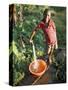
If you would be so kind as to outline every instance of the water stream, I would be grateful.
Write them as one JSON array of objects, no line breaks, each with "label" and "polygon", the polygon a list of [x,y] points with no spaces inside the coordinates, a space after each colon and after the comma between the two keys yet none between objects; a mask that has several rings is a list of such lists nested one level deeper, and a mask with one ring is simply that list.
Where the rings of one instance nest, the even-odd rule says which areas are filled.
[{"label": "water stream", "polygon": [[33,53],[35,65],[34,63],[34,69],[37,69],[38,65],[36,54],[34,43],[32,44],[33,46]]}]

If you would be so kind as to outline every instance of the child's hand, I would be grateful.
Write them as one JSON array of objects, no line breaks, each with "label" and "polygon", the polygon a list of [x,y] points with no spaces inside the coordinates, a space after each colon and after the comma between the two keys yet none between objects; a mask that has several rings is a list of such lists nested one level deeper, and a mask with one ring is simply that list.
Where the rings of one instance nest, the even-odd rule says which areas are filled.
[{"label": "child's hand", "polygon": [[33,40],[30,39],[30,43],[34,44],[33,43]]}]

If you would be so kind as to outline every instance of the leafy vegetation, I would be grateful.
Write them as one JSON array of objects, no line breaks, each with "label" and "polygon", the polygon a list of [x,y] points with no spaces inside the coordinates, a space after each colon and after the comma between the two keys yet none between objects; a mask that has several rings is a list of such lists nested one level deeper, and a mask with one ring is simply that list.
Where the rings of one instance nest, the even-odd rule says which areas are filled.
[{"label": "leafy vegetation", "polygon": [[[30,63],[33,59],[32,45],[29,43],[29,39],[32,31],[40,21],[43,17],[43,12],[45,8],[48,8],[53,9],[51,10],[55,12],[55,15],[52,17],[55,22],[57,31],[58,43],[59,47],[65,48],[66,46],[66,14],[65,16],[66,12],[66,8],[65,7],[61,8],[63,7],[50,7],[46,6],[30,5],[20,5],[16,4],[15,7],[16,5],[16,14],[17,20],[14,26],[13,27],[13,39],[11,43],[10,41],[10,49],[9,51],[10,59],[9,63],[10,61],[10,65],[12,68],[10,70],[10,74],[12,73],[12,69],[13,71],[13,85],[15,85],[19,82],[20,82],[21,79],[26,78],[26,75],[27,77],[29,70],[28,72],[28,67]],[[45,51],[45,46],[46,46],[44,42],[44,35],[42,30],[39,30],[34,38],[34,42],[35,44],[37,57],[42,56],[46,54]],[[62,62],[61,66],[64,68],[65,66]],[[58,71],[55,73],[60,72],[59,66],[58,67]],[[59,75],[61,81],[61,79],[62,79],[60,75],[62,74]],[[57,63],[56,59],[55,62],[56,63]],[[64,69],[60,68],[62,69],[61,71]],[[12,55],[12,59],[11,57]],[[13,58],[13,62],[12,60]],[[59,65],[61,64],[57,64]],[[58,77],[58,74],[57,75]],[[63,74],[62,75],[63,77]],[[11,78],[12,76],[10,77]],[[65,78],[64,79],[65,81]]]}]

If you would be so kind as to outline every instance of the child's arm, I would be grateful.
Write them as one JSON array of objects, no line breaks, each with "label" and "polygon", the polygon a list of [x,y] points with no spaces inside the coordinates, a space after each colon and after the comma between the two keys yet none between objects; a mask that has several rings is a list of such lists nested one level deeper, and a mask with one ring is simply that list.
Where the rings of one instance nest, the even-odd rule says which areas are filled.
[{"label": "child's arm", "polygon": [[56,40],[55,49],[58,49],[58,44],[57,37],[56,28],[54,28],[56,35]]},{"label": "child's arm", "polygon": [[58,49],[58,44],[56,40],[55,50],[56,49]]},{"label": "child's arm", "polygon": [[33,31],[30,38],[30,42],[33,43],[33,41],[32,40],[34,36],[38,30],[39,29],[43,27],[43,25],[41,21]]},{"label": "child's arm", "polygon": [[34,43],[33,42],[32,40],[36,32],[34,29],[30,38],[30,43]]},{"label": "child's arm", "polygon": [[33,43],[33,40],[32,40],[36,33],[39,28],[38,25],[32,32],[31,36],[30,37],[30,43]]},{"label": "child's arm", "polygon": [[53,28],[56,34],[56,40],[55,49],[58,49],[58,43],[57,38],[56,27],[54,21],[53,23]]}]

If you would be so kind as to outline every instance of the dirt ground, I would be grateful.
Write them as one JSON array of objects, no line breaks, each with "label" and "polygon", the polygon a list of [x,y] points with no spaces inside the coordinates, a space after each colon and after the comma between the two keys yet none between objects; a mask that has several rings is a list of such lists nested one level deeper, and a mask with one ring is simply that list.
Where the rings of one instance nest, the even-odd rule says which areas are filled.
[{"label": "dirt ground", "polygon": [[48,84],[61,83],[65,83],[66,81],[66,49],[65,48],[62,48],[58,49],[55,53],[54,51],[53,62],[51,65],[50,64],[48,70],[44,73],[45,74],[40,77],[35,77],[30,74],[30,73],[29,71],[27,78],[26,76],[23,80],[19,81],[21,82],[17,84],[21,86],[24,85],[35,85]]}]

